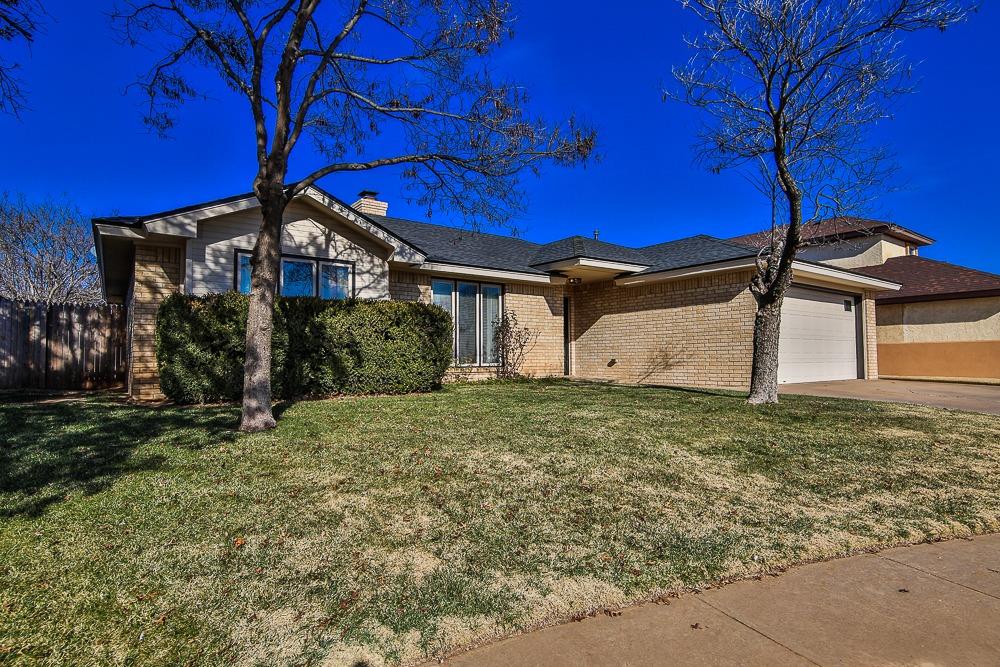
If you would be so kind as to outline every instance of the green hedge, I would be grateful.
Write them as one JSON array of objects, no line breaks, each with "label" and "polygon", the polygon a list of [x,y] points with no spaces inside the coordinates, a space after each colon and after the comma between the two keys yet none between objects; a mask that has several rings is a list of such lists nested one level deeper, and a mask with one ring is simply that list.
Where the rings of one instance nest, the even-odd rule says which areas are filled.
[{"label": "green hedge", "polygon": [[[452,358],[451,316],[437,306],[401,301],[327,301],[315,298],[277,298],[272,341],[272,390],[276,398],[349,394],[404,393],[430,390],[439,387]],[[197,297],[178,294],[168,297],[159,308],[156,330],[156,351],[162,392],[170,399],[185,403],[199,403],[238,399],[242,395],[244,347],[248,297],[234,292]]]}]

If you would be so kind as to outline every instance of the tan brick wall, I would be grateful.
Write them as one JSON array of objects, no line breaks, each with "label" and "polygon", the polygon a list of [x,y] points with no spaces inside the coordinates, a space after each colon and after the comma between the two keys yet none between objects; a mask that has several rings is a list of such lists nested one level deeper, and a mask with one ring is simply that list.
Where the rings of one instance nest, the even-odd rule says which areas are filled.
[{"label": "tan brick wall", "polygon": [[184,249],[180,247],[173,247],[137,244],[135,250],[134,280],[131,319],[131,356],[129,370],[129,393],[131,397],[140,400],[158,400],[163,398],[158,381],[158,373],[155,354],[155,329],[156,315],[160,302],[170,294],[181,290],[184,261]]},{"label": "tan brick wall", "polygon": [[517,284],[506,285],[504,300],[505,307],[517,315],[520,326],[529,328],[534,336],[526,356],[522,373],[532,377],[561,376],[564,370],[563,311],[563,299],[566,293],[562,286],[541,286]]},{"label": "tan brick wall", "polygon": [[[526,375],[537,377],[563,374],[563,298],[566,292],[562,286],[511,284],[505,284],[504,289],[504,306],[517,314],[520,325],[533,331],[533,341],[527,354],[522,372]],[[389,291],[391,299],[430,303],[432,299],[431,285],[432,277],[421,273],[391,270],[389,277]],[[449,372],[449,379],[479,379],[493,376],[491,368],[466,368],[456,368]]]},{"label": "tan brick wall", "polygon": [[431,277],[426,274],[394,270],[390,270],[389,277],[389,294],[391,300],[416,301],[427,303],[432,303]]},{"label": "tan brick wall", "polygon": [[736,388],[748,388],[752,355],[753,321],[756,305],[748,289],[750,273],[743,271],[691,279],[617,288],[613,283],[586,284],[573,288],[572,373],[579,377],[637,383]]},{"label": "tan brick wall", "polygon": [[878,362],[878,348],[876,314],[875,292],[865,291],[863,297],[863,323],[865,366],[865,379],[878,379],[879,375]]}]

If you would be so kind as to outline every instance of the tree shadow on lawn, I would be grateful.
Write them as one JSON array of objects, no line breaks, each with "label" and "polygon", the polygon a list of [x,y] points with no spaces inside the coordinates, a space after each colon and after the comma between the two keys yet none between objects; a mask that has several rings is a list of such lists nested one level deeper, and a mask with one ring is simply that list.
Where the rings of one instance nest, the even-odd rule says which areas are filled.
[{"label": "tree shadow on lawn", "polygon": [[136,453],[136,449],[155,440],[159,446],[196,450],[234,440],[238,435],[233,429],[238,411],[233,406],[211,407],[155,407],[135,406],[103,396],[59,401],[17,401],[0,405],[0,518],[35,517],[72,494],[93,495],[109,487],[121,476],[167,468],[170,456],[160,453]]}]

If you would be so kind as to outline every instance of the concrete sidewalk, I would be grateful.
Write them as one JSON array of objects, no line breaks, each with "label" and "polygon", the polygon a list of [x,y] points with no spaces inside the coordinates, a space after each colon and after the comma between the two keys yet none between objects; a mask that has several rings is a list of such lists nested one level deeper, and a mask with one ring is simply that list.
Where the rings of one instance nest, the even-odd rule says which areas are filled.
[{"label": "concrete sidewalk", "polygon": [[1000,665],[1000,534],[911,547],[794,568],[781,576],[743,582],[671,600],[669,605],[650,604],[627,609],[614,618],[604,615],[523,635],[452,658],[444,663],[454,667],[712,665]]},{"label": "concrete sidewalk", "polygon": [[848,398],[877,401],[905,403],[1000,415],[1000,385],[878,379],[874,380],[851,380],[780,385],[779,394],[798,394],[825,397]]}]

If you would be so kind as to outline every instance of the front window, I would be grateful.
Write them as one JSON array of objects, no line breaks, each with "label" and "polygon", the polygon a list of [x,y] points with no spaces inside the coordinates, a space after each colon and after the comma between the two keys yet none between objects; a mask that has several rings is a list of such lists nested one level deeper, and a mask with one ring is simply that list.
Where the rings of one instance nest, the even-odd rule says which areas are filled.
[{"label": "front window", "polygon": [[282,259],[281,264],[280,292],[282,296],[291,297],[308,297],[316,295],[315,262],[309,260],[287,259]]},{"label": "front window", "polygon": [[[310,258],[290,257],[282,257],[279,278],[279,294],[288,297],[308,297],[317,296],[329,300],[341,300],[353,297],[353,265]],[[249,294],[251,287],[251,257],[249,253],[239,252],[237,256],[236,267],[236,288],[240,293]]]},{"label": "front window", "polygon": [[453,341],[455,361],[458,365],[489,365],[497,363],[497,353],[494,338],[495,326],[501,312],[502,286],[459,281],[435,280],[432,283],[432,294],[433,302],[451,314],[455,328]]},{"label": "front window", "polygon": [[351,267],[348,265],[320,262],[320,297],[324,299],[332,299],[341,300],[349,298],[351,291]]},{"label": "front window", "polygon": [[498,321],[501,315],[500,307],[501,291],[500,287],[495,285],[482,285],[481,298],[482,364],[494,364],[498,363],[497,351],[495,339],[495,332]]},{"label": "front window", "polygon": [[249,294],[251,290],[251,274],[252,270],[251,263],[251,256],[248,254],[238,254],[238,283],[237,287],[239,292],[245,294]]}]

